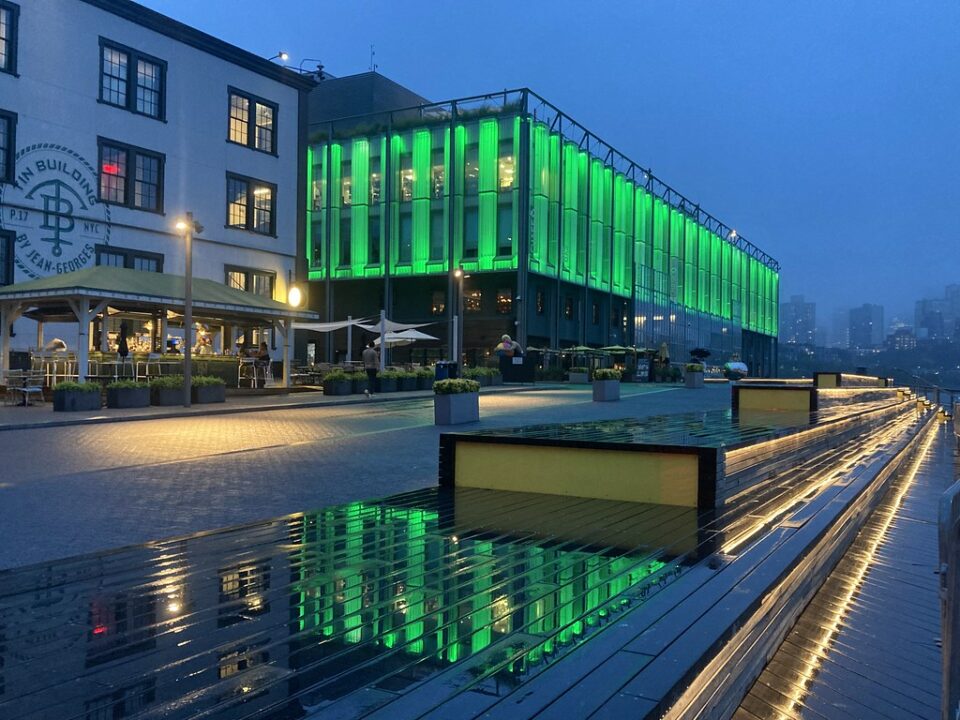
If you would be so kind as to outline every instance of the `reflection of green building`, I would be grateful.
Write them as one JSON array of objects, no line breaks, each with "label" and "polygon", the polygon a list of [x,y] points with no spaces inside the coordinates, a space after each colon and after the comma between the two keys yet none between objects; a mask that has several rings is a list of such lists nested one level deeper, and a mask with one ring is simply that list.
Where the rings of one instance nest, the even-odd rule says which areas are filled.
[{"label": "reflection of green building", "polygon": [[[393,320],[439,323],[432,330],[445,343],[461,290],[452,271],[461,267],[468,276],[463,282],[464,346],[469,356],[492,348],[503,331],[516,335],[522,344],[555,347],[620,344],[656,347],[666,339],[675,357],[695,346],[709,347],[719,359],[739,352],[758,373],[770,373],[776,350],[779,266],[773,259],[527,89],[330,120],[311,118],[308,157],[309,216],[306,255],[313,307],[333,319],[374,314],[384,305]],[[357,83],[357,77],[325,81],[315,92],[336,94],[338,82]],[[371,82],[389,82],[370,73]]]},{"label": "reflection of green building", "polygon": [[[627,602],[622,595],[654,580],[652,576],[665,567],[664,550],[635,545],[638,536],[633,530],[611,535],[625,540],[626,548],[522,531],[493,530],[475,508],[468,518],[457,517],[460,500],[477,507],[511,497],[480,490],[468,491],[464,498],[437,490],[424,491],[413,506],[358,502],[308,514],[293,541],[303,549],[294,563],[294,613],[297,648],[292,652],[295,668],[305,669],[303,686],[321,682],[317,697],[336,698],[376,678],[382,683],[386,677],[422,678],[456,662],[472,658],[477,672],[522,674],[539,665],[544,659],[578,642]],[[634,526],[639,504],[625,512],[633,513],[621,523]],[[597,513],[609,517],[612,503],[599,503]],[[536,516],[557,519],[566,513],[556,509]],[[487,513],[490,521],[510,512]],[[645,539],[662,540],[662,533]]]}]

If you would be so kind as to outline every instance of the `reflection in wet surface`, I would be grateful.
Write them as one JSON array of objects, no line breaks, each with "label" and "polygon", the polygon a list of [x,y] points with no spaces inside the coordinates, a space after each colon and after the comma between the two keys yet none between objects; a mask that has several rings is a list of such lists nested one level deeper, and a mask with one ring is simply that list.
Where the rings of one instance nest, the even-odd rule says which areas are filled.
[{"label": "reflection in wet surface", "polygon": [[0,718],[297,718],[319,709],[347,717],[361,714],[460,661],[464,671],[449,681],[466,690],[517,685],[676,575],[705,539],[693,509],[481,490],[436,488],[373,502],[356,503],[246,526],[76,558],[0,573]]}]

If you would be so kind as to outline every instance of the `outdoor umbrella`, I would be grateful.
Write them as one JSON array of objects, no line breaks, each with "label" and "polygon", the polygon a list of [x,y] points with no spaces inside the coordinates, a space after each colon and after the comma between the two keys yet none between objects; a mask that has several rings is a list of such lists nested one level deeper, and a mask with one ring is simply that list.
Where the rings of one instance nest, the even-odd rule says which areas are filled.
[{"label": "outdoor umbrella", "polygon": [[124,359],[129,355],[129,350],[127,338],[127,326],[126,322],[121,322],[118,343],[118,349],[117,351],[119,356]]},{"label": "outdoor umbrella", "polygon": [[[439,339],[414,329],[409,329],[398,332],[390,332],[386,333],[386,343],[387,347],[395,347],[407,345],[417,341],[435,340]],[[375,345],[380,345],[380,337],[374,340]]]}]

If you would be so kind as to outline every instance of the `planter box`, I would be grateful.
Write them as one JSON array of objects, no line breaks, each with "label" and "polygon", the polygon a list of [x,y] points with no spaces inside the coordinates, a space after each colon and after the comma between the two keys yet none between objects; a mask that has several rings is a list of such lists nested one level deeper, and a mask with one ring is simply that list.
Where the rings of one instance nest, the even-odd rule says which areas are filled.
[{"label": "planter box", "polygon": [[418,390],[432,390],[433,386],[435,380],[433,376],[428,377],[418,377]]},{"label": "planter box", "polygon": [[202,404],[213,403],[220,403],[225,402],[225,385],[210,385],[208,386],[197,386],[191,388],[191,395],[192,403]]},{"label": "planter box", "polygon": [[368,387],[368,380],[365,376],[364,378],[351,379],[351,390],[352,394],[364,394],[368,389],[373,390]]},{"label": "planter box", "polygon": [[335,381],[324,381],[323,386],[323,394],[329,396],[338,396],[351,394],[353,387],[353,380],[337,380]]},{"label": "planter box", "polygon": [[92,411],[101,409],[101,394],[98,387],[98,392],[76,391],[54,390],[53,397],[54,411]]},{"label": "planter box", "polygon": [[485,387],[491,385],[491,377],[488,375],[483,374],[483,375],[470,376],[467,378],[477,381],[481,387]]},{"label": "planter box", "polygon": [[598,402],[618,401],[620,398],[620,380],[596,380],[592,382],[593,396],[593,401]]},{"label": "planter box", "polygon": [[491,377],[491,385],[503,385],[503,374],[497,373]]},{"label": "planter box", "polygon": [[572,384],[586,384],[590,382],[588,373],[568,373],[569,381]]},{"label": "planter box", "polygon": [[393,378],[387,378],[379,377],[380,391],[381,393],[396,392],[398,387],[397,379]]},{"label": "planter box", "polygon": [[685,386],[689,389],[696,389],[704,387],[704,372],[685,372]]},{"label": "planter box", "polygon": [[107,389],[107,407],[118,409],[148,407],[150,404],[150,388],[121,388]]},{"label": "planter box", "polygon": [[182,405],[184,402],[184,394],[182,388],[165,388],[161,389],[151,389],[150,394],[150,404],[157,406],[169,406]]},{"label": "planter box", "polygon": [[398,380],[398,387],[400,391],[416,391],[418,388],[418,379],[415,377],[405,377]]},{"label": "planter box", "polygon": [[479,421],[479,393],[457,393],[459,394],[434,395],[435,419],[435,425],[446,425],[461,424]]}]

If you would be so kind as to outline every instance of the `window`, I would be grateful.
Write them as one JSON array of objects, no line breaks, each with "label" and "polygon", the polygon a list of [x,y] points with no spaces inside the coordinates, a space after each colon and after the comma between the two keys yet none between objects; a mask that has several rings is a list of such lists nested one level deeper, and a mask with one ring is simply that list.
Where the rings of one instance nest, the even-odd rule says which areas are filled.
[{"label": "window", "polygon": [[464,214],[463,258],[467,259],[476,259],[478,254],[479,230],[479,212],[477,207],[464,207]]},{"label": "window", "polygon": [[0,183],[13,183],[15,179],[15,142],[17,115],[12,113],[0,110]]},{"label": "window", "polygon": [[512,304],[513,300],[512,295],[512,290],[508,288],[497,289],[496,300],[497,314],[510,314],[512,311]]},{"label": "window", "polygon": [[368,220],[368,256],[367,261],[368,265],[378,265],[381,260],[381,226],[380,217],[376,215],[371,215]]},{"label": "window", "polygon": [[434,210],[430,216],[430,234],[429,257],[430,261],[438,261],[443,260],[445,243],[445,227],[443,210]]},{"label": "window", "polygon": [[165,85],[166,63],[163,61],[101,38],[100,101],[112,105],[126,109],[131,112],[162,120],[165,115]]},{"label": "window", "polygon": [[16,75],[17,71],[17,55],[18,21],[19,7],[14,4],[0,0],[0,71]]},{"label": "window", "polygon": [[432,292],[431,311],[431,315],[436,316],[444,315],[446,308],[446,293],[442,290],[435,290]]},{"label": "window", "polygon": [[478,290],[470,290],[464,294],[464,311],[475,313],[481,312],[482,306],[482,291]]},{"label": "window", "polygon": [[599,325],[600,321],[600,306],[596,303],[592,303],[591,313],[592,323],[594,325]]},{"label": "window", "polygon": [[573,320],[574,316],[574,299],[570,296],[565,296],[564,312],[564,316],[566,320]]},{"label": "window", "polygon": [[414,184],[414,173],[412,165],[412,153],[403,153],[400,157],[400,201],[405,202],[413,200]]},{"label": "window", "polygon": [[278,108],[276,104],[230,87],[229,92],[229,113],[228,140],[266,153],[275,154],[275,137]]},{"label": "window", "polygon": [[109,266],[140,270],[150,272],[162,272],[164,255],[156,253],[100,244],[95,247],[96,261],[97,266]]},{"label": "window", "polygon": [[351,235],[352,219],[349,213],[344,213],[340,221],[339,244],[339,266],[349,266],[351,262],[352,239]]},{"label": "window", "polygon": [[164,156],[144,149],[101,138],[98,140],[100,155],[100,199],[106,203],[122,205],[135,209],[163,212],[163,180]]},{"label": "window", "polygon": [[0,285],[7,285],[13,283],[14,269],[15,233],[11,231],[4,231],[0,230]]},{"label": "window", "polygon": [[408,212],[403,212],[400,216],[399,230],[398,263],[410,263],[412,260],[412,215]]},{"label": "window", "polygon": [[230,287],[264,297],[273,298],[276,274],[272,272],[248,268],[230,266],[226,268],[226,284]]},{"label": "window", "polygon": [[270,607],[265,595],[270,588],[270,566],[265,565],[246,565],[218,570],[220,590],[219,594],[218,627],[224,627],[240,622],[269,611]]},{"label": "window", "polygon": [[498,209],[497,230],[497,255],[508,257],[512,255],[513,251],[512,224],[513,216],[511,204],[501,204]]},{"label": "window", "polygon": [[227,228],[244,229],[264,235],[275,235],[275,219],[276,185],[242,176],[227,174]]},{"label": "window", "polygon": [[535,301],[535,308],[536,314],[541,316],[545,314],[545,295],[543,290],[538,289],[536,292]]},{"label": "window", "polygon": [[511,152],[512,141],[501,144],[501,154],[498,165],[498,187],[501,192],[508,191],[513,188],[515,173],[515,167],[514,158]]}]

